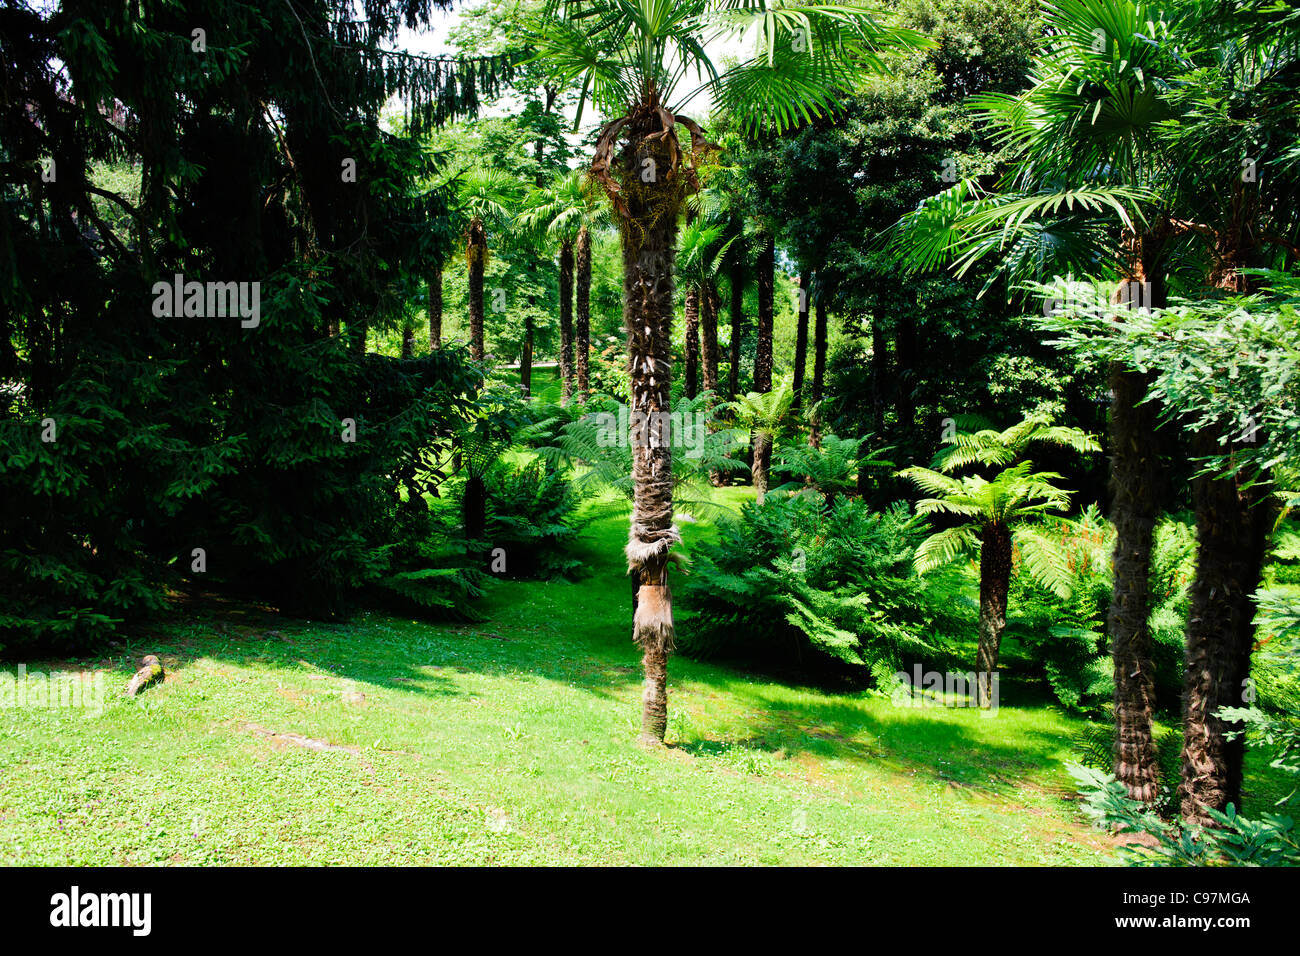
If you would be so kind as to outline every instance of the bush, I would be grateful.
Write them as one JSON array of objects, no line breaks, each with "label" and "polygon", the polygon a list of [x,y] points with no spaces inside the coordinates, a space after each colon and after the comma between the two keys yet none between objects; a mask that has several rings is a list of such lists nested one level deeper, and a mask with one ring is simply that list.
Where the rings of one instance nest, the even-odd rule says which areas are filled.
[{"label": "bush", "polygon": [[487,499],[486,550],[504,550],[505,569],[502,573],[510,577],[550,578],[574,572],[582,563],[565,550],[581,528],[576,515],[580,500],[567,478],[557,469],[546,469],[541,461],[515,468],[499,463],[483,476]]},{"label": "bush", "polygon": [[704,546],[682,588],[683,603],[695,613],[679,634],[683,650],[697,656],[721,655],[785,667],[816,663],[863,677],[870,675],[880,687],[891,685],[893,673],[916,661],[933,662],[944,656],[935,639],[947,631],[951,621],[927,607],[925,585],[912,569],[913,553],[926,532],[912,518],[907,503],[897,502],[881,513],[872,513],[861,500],[841,498],[827,508],[821,500],[808,495],[772,496],[761,506],[745,505],[738,519],[722,519],[716,544]]}]

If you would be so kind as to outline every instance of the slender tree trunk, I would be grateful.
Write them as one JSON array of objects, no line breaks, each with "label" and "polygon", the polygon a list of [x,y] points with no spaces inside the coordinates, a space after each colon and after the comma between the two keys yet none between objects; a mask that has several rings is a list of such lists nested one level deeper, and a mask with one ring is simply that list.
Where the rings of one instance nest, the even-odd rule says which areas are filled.
[{"label": "slender tree trunk", "polygon": [[[1274,513],[1267,484],[1244,485],[1242,478],[1220,479],[1202,476],[1193,480],[1193,496],[1197,518],[1198,552],[1196,573],[1191,589],[1186,651],[1183,764],[1179,793],[1183,820],[1194,825],[1214,825],[1206,810],[1225,811],[1228,803],[1240,808],[1244,747],[1244,739],[1225,740],[1225,730],[1241,728],[1219,718],[1218,708],[1244,706],[1254,637],[1252,596],[1260,584]],[[1222,453],[1223,447],[1208,430],[1193,440],[1198,457]]]},{"label": "slender tree trunk", "polygon": [[872,316],[872,339],[871,384],[872,408],[871,414],[873,431],[877,438],[883,438],[884,430],[887,383],[889,371],[889,360],[887,340],[884,329],[884,320],[880,315]]},{"label": "slender tree trunk", "polygon": [[562,404],[567,405],[572,395],[573,387],[573,334],[572,311],[574,276],[574,244],[566,239],[561,245],[559,286],[560,300],[559,322],[560,328],[560,352],[559,361],[562,386]]},{"label": "slender tree trunk", "polygon": [[699,342],[700,289],[698,285],[688,288],[685,300],[685,363],[684,390],[687,397],[694,398],[698,392]]},{"label": "slender tree trunk", "polygon": [[486,261],[486,234],[482,220],[477,217],[471,220],[468,231],[466,252],[468,271],[468,289],[471,356],[474,361],[481,362],[485,360],[484,318],[484,276]]},{"label": "slender tree trunk", "polygon": [[521,348],[520,365],[520,378],[521,392],[524,397],[529,397],[531,393],[531,383],[534,347],[534,324],[530,313],[525,319],[525,338]]},{"label": "slender tree trunk", "polygon": [[811,271],[805,268],[800,272],[797,311],[798,316],[793,378],[793,408],[801,407],[805,375],[806,357],[809,333],[809,293],[811,281]]},{"label": "slender tree trunk", "polygon": [[744,264],[739,256],[734,256],[731,263],[730,274],[730,290],[729,315],[731,328],[729,356],[730,362],[728,385],[728,400],[735,400],[739,393],[739,378],[741,347],[744,324]]},{"label": "slender tree trunk", "polygon": [[718,322],[719,296],[716,284],[712,281],[708,281],[702,285],[701,303],[702,373],[704,390],[712,393],[716,396],[719,387],[718,376],[719,371]]},{"label": "slender tree trunk", "polygon": [[[674,646],[674,629],[668,577],[668,551],[681,539],[673,522],[671,437],[669,430],[671,363],[671,327],[674,309],[673,271],[678,216],[684,199],[680,177],[663,175],[673,168],[673,159],[663,139],[649,137],[663,128],[657,110],[643,106],[636,108],[627,131],[629,143],[623,151],[620,172],[628,214],[621,226],[624,279],[624,314],[628,345],[631,402],[634,499],[627,555],[629,569],[638,583],[633,638],[643,649],[644,688],[641,739],[649,743],[662,743],[667,726],[667,658]],[[660,175],[648,183],[640,177],[648,158]]]},{"label": "slender tree trunk", "polygon": [[585,400],[589,390],[590,314],[591,259],[590,233],[585,225],[579,229],[576,248],[575,358],[576,388],[580,400]]},{"label": "slender tree trunk", "polygon": [[757,340],[754,373],[754,391],[764,393],[771,391],[772,385],[773,362],[774,296],[775,270],[775,243],[771,236],[765,240],[757,262],[758,311]]},{"label": "slender tree trunk", "polygon": [[429,341],[431,350],[441,349],[442,339],[443,297],[443,278],[441,265],[429,269],[427,282],[428,286],[428,307]]},{"label": "slender tree trunk", "polygon": [[915,408],[914,391],[916,380],[917,330],[915,315],[907,310],[899,318],[897,329],[896,368],[897,389],[895,400],[898,434],[907,435],[912,434],[915,428]]},{"label": "slender tree trunk", "polygon": [[415,323],[408,318],[403,323],[401,354],[401,358],[406,359],[410,359],[414,357],[415,344]]},{"label": "slender tree trunk", "polygon": [[[818,403],[823,399],[827,348],[827,327],[828,319],[825,304],[821,296],[814,302],[815,315],[814,340],[814,371],[811,397],[814,404]],[[820,447],[821,437],[821,429],[820,412],[813,416],[810,438],[810,443],[815,447]]]},{"label": "slender tree trunk", "polygon": [[997,669],[1001,637],[1005,627],[1012,554],[1011,530],[1000,521],[986,525],[982,539],[980,569],[980,609],[977,657],[977,701],[980,707],[990,707],[992,703],[993,676]]}]

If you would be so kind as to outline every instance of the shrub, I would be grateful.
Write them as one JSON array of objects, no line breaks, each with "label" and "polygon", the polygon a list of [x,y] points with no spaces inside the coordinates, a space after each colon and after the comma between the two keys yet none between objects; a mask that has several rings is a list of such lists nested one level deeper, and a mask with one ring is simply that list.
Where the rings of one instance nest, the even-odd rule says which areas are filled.
[{"label": "shrub", "polygon": [[837,670],[874,678],[879,687],[890,683],[893,673],[914,661],[933,661],[943,656],[935,640],[951,622],[927,608],[925,585],[911,569],[916,545],[925,534],[902,501],[873,514],[861,500],[841,498],[828,507],[810,495],[772,496],[761,506],[745,505],[738,519],[722,519],[716,544],[703,546],[682,588],[684,605],[696,612],[680,633],[683,649],[697,656],[720,655],[785,666],[807,663],[832,664]]},{"label": "shrub", "polygon": [[580,499],[568,480],[557,469],[548,469],[539,461],[518,467],[499,464],[486,473],[484,483],[487,497],[486,546],[488,550],[504,549],[506,576],[549,578],[573,572],[580,566],[580,561],[566,552],[566,547],[576,536],[580,527],[576,514]]}]

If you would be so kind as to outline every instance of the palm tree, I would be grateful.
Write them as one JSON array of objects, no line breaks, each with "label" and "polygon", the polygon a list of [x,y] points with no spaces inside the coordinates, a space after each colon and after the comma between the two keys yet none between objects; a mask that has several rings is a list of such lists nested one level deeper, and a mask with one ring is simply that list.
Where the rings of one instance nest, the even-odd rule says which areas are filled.
[{"label": "palm tree", "polygon": [[[1185,69],[1173,18],[1131,0],[1056,0],[1043,6],[1047,35],[1034,67],[1035,86],[1020,95],[988,94],[974,99],[1011,163],[997,194],[984,195],[974,181],[961,181],[904,218],[897,233],[905,257],[921,268],[949,260],[961,275],[983,258],[995,254],[1011,278],[1043,277],[1045,269],[1093,275],[1103,268],[1116,280],[1115,302],[1124,308],[1164,306],[1173,239],[1181,227],[1171,215],[1162,192],[1173,165],[1186,159],[1169,152],[1162,137],[1174,114],[1161,91],[1170,88]],[[1155,689],[1148,616],[1151,548],[1161,501],[1161,469],[1155,437],[1158,408],[1146,398],[1148,378],[1117,363],[1109,369],[1112,519],[1118,530],[1113,558],[1114,586],[1108,626],[1114,663],[1117,777],[1135,800],[1155,801],[1159,770],[1152,727]]]},{"label": "palm tree", "polygon": [[[833,109],[864,68],[876,67],[881,46],[920,41],[915,33],[880,26],[862,8],[761,0],[549,0],[541,28],[532,39],[537,58],[557,82],[581,87],[576,125],[588,96],[610,118],[598,131],[591,171],[608,195],[619,226],[623,255],[624,309],[633,414],[648,422],[669,411],[671,370],[670,333],[674,303],[673,269],[679,217],[687,194],[695,189],[695,168],[710,146],[698,124],[682,112],[696,95],[706,91],[750,129],[766,127],[780,133]],[[645,675],[641,739],[662,742],[667,724],[666,666],[675,637],[668,580],[668,552],[681,539],[673,523],[671,442],[643,427],[636,442],[633,470],[636,492],[626,559],[639,590],[632,637],[642,648]],[[738,34],[752,45],[752,53],[721,72],[710,58],[705,45]],[[689,152],[678,143],[679,128],[690,132]]]},{"label": "palm tree", "polygon": [[918,547],[914,560],[918,573],[925,574],[960,557],[978,554],[980,563],[980,588],[977,663],[977,694],[979,706],[991,706],[990,691],[1005,622],[1014,547],[1019,549],[1025,569],[1039,582],[1064,598],[1070,596],[1066,558],[1057,545],[1033,526],[1046,511],[1063,511],[1068,505],[1070,493],[1053,485],[1062,476],[1049,472],[1032,473],[1032,462],[1025,461],[1002,470],[990,481],[978,476],[955,477],[915,466],[898,472],[933,497],[917,501],[918,514],[942,513],[962,517],[963,523],[932,534]]},{"label": "palm tree", "polygon": [[753,387],[756,392],[767,392],[772,388],[773,358],[775,267],[775,238],[769,234],[761,238],[756,266],[757,294],[758,300],[757,305],[758,315]]},{"label": "palm tree", "polygon": [[484,277],[488,253],[487,226],[509,222],[514,206],[520,201],[521,187],[515,178],[502,170],[476,167],[461,173],[455,181],[459,209],[466,222],[464,233],[467,265],[469,272],[468,288],[471,356],[476,361],[483,362],[486,356],[484,333]]},{"label": "palm tree", "polygon": [[[576,169],[546,188],[534,190],[517,220],[525,230],[559,246],[559,283],[560,297],[559,322],[561,342],[559,360],[562,385],[562,403],[567,403],[573,393],[576,377],[578,393],[586,392],[589,342],[589,306],[591,271],[589,230],[600,219],[600,210],[594,201],[583,173]],[[576,334],[573,319],[575,266],[577,270],[577,299],[580,306]],[[575,374],[574,358],[575,346],[578,354],[579,373]]]},{"label": "palm tree", "polygon": [[[980,554],[980,611],[977,662],[980,706],[988,706],[992,676],[996,668],[1005,621],[1014,546],[1020,550],[1024,567],[1034,579],[1064,598],[1070,596],[1065,556],[1057,545],[1033,526],[1045,511],[1066,509],[1070,493],[1052,484],[1062,477],[1054,472],[1032,473],[1032,463],[1022,457],[1032,444],[1051,444],[1085,452],[1101,450],[1095,439],[1078,429],[1054,425],[1048,415],[1035,413],[1002,432],[987,428],[969,432],[960,430],[947,437],[948,448],[941,451],[934,463],[938,470],[911,467],[898,472],[933,497],[917,502],[919,514],[949,513],[966,519],[962,523],[934,534],[919,546],[914,560],[918,573],[926,573],[963,555]],[[971,467],[1000,468],[991,480],[978,475],[956,478],[950,473]]]},{"label": "palm tree", "polygon": [[792,411],[794,396],[791,377],[787,375],[782,378],[771,391],[765,393],[751,392],[731,404],[732,414],[737,423],[750,431],[752,450],[752,475],[757,504],[763,504],[768,487],[771,457],[774,440]]}]

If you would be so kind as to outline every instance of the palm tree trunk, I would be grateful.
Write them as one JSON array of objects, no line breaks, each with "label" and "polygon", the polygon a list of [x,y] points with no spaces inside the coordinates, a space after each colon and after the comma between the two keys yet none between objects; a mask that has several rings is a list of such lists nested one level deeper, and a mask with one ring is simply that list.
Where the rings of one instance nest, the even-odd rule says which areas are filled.
[{"label": "palm tree trunk", "polygon": [[811,279],[810,269],[804,268],[800,274],[797,312],[798,316],[793,377],[793,408],[801,408],[805,372],[809,327],[809,291]]},{"label": "palm tree trunk", "polygon": [[730,269],[730,294],[729,315],[731,327],[729,357],[730,363],[728,383],[728,400],[735,400],[739,393],[739,378],[741,343],[744,323],[743,309],[744,291],[744,262],[739,256],[733,256]]},{"label": "palm tree trunk", "polygon": [[643,650],[644,684],[641,741],[661,744],[667,725],[667,658],[674,646],[674,627],[668,577],[668,551],[681,539],[673,523],[671,435],[665,434],[670,410],[671,329],[674,307],[673,269],[678,216],[684,198],[680,178],[661,174],[647,183],[640,178],[648,158],[659,171],[673,170],[673,158],[663,140],[648,138],[663,127],[654,108],[638,107],[627,131],[629,144],[622,153],[621,178],[628,213],[620,228],[623,257],[624,315],[628,346],[631,402],[634,500],[626,557],[638,588],[633,637]]},{"label": "palm tree trunk", "polygon": [[1000,522],[993,522],[986,526],[982,539],[980,569],[980,609],[977,657],[977,702],[980,707],[990,708],[993,676],[997,668],[1001,636],[1005,627],[1012,556],[1012,545],[1009,527]]},{"label": "palm tree trunk", "polygon": [[1114,365],[1110,374],[1112,401],[1110,428],[1112,499],[1112,518],[1117,534],[1113,558],[1114,588],[1108,623],[1114,667],[1115,774],[1133,799],[1149,803],[1157,798],[1159,767],[1152,726],[1155,702],[1154,675],[1148,619],[1150,606],[1149,571],[1154,528],[1159,512],[1159,464],[1155,449],[1156,410],[1149,404],[1139,404],[1146,395],[1149,378]]},{"label": "palm tree trunk", "polygon": [[775,239],[769,236],[764,242],[757,263],[758,311],[757,339],[754,372],[754,392],[768,393],[772,387],[773,357],[775,254]]},{"label": "palm tree trunk", "polygon": [[716,395],[718,388],[719,355],[717,330],[718,322],[719,294],[715,283],[711,280],[703,283],[701,297],[702,377],[704,390]]},{"label": "palm tree trunk", "polygon": [[[1214,825],[1206,810],[1224,811],[1229,803],[1240,807],[1244,746],[1243,738],[1225,739],[1226,729],[1241,729],[1218,718],[1218,708],[1246,706],[1242,696],[1247,684],[1254,636],[1252,596],[1260,584],[1274,514],[1267,485],[1243,486],[1242,477],[1223,479],[1202,476],[1193,480],[1193,496],[1197,518],[1198,550],[1196,573],[1191,589],[1186,651],[1183,764],[1179,795],[1183,820],[1194,825]],[[1195,438],[1196,455],[1205,456],[1222,453],[1223,447],[1208,430]]]},{"label": "palm tree trunk", "polygon": [[760,505],[764,502],[769,483],[770,465],[773,438],[770,433],[757,429],[752,432],[751,441],[753,451],[752,458],[752,473],[753,485],[756,491],[756,503]]},{"label": "palm tree trunk", "polygon": [[573,383],[573,339],[572,312],[574,273],[574,247],[572,241],[564,240],[561,245],[559,262],[560,266],[559,286],[560,302],[559,318],[560,334],[560,352],[559,361],[562,386],[562,404],[567,405],[572,395]]},{"label": "palm tree trunk", "polygon": [[580,400],[584,400],[589,390],[590,308],[591,266],[590,233],[584,224],[579,230],[576,250],[575,355],[577,393]]},{"label": "palm tree trunk", "polygon": [[485,360],[484,319],[484,274],[486,261],[486,233],[481,219],[474,217],[469,225],[466,250],[468,271],[468,289],[471,355],[474,361],[481,362]]},{"label": "palm tree trunk", "polygon": [[431,350],[441,349],[442,339],[443,297],[443,278],[441,265],[429,269],[427,282],[428,286],[428,307],[429,341]]},{"label": "palm tree trunk", "polygon": [[699,340],[700,286],[694,285],[687,290],[685,301],[685,363],[684,390],[687,397],[694,398],[698,392]]},{"label": "palm tree trunk", "polygon": [[[1157,800],[1160,769],[1152,724],[1155,706],[1154,665],[1148,620],[1150,608],[1149,580],[1154,528],[1160,512],[1162,472],[1156,438],[1159,411],[1153,403],[1144,401],[1151,378],[1113,363],[1109,375],[1112,402],[1109,430],[1111,462],[1112,520],[1117,530],[1113,558],[1113,591],[1108,623],[1114,669],[1115,775],[1133,799],[1147,803]],[[1131,261],[1130,277],[1116,293],[1116,303],[1126,307],[1164,307],[1166,299],[1163,268],[1160,261],[1161,244],[1153,237],[1128,237]],[[1135,292],[1143,287],[1144,279],[1147,302],[1134,301]]]}]

